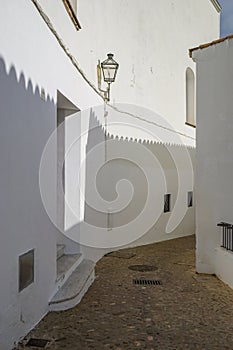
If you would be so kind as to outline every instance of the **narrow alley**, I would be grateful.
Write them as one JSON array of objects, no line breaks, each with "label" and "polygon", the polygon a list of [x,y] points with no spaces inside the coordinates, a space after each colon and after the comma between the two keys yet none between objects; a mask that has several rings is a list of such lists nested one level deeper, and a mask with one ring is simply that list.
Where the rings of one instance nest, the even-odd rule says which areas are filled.
[{"label": "narrow alley", "polygon": [[[154,350],[197,349],[214,350],[233,349],[233,290],[214,276],[195,274],[195,240],[193,235],[168,241],[111,253],[103,258],[99,262],[96,267],[96,278],[92,286],[77,307],[67,311],[48,314],[39,324],[24,340],[17,349],[29,349],[28,341],[43,339],[49,341],[41,346],[47,349],[62,350],[91,349],[102,350],[106,349],[123,350],[139,349]],[[155,282],[147,285],[137,284],[139,280]],[[32,350],[39,348],[31,346]]]}]

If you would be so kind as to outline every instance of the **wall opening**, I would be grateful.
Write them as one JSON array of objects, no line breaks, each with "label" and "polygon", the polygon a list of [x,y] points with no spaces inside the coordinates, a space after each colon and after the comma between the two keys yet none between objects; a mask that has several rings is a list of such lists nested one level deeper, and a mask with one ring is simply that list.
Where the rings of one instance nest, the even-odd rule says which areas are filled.
[{"label": "wall opening", "polygon": [[31,250],[26,253],[19,256],[19,292],[26,288],[27,287],[34,282],[34,250],[35,249]]},{"label": "wall opening", "polygon": [[186,124],[187,124],[191,126],[195,126],[196,125],[195,106],[195,76],[193,71],[191,68],[187,68],[186,73]]},{"label": "wall opening", "polygon": [[165,194],[164,197],[164,213],[169,212],[170,212],[170,208],[171,194]]},{"label": "wall opening", "polygon": [[66,97],[59,91],[57,91],[57,223],[60,228],[65,229],[65,204],[66,182],[66,163],[65,159],[66,147],[66,132],[67,134],[65,119],[81,110],[76,106]]},{"label": "wall opening", "polygon": [[191,191],[189,192],[188,193],[188,207],[192,207],[193,205],[193,192]]}]

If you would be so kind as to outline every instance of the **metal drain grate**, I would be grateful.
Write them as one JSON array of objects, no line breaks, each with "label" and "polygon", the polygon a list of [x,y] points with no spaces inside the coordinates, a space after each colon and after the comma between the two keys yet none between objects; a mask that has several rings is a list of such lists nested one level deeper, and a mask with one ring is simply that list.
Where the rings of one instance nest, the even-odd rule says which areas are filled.
[{"label": "metal drain grate", "polygon": [[45,347],[49,341],[50,340],[40,339],[31,338],[26,345],[28,347],[32,347],[45,348]]},{"label": "metal drain grate", "polygon": [[133,282],[133,284],[138,285],[161,285],[161,281],[159,280],[148,280],[138,279],[134,279]]}]

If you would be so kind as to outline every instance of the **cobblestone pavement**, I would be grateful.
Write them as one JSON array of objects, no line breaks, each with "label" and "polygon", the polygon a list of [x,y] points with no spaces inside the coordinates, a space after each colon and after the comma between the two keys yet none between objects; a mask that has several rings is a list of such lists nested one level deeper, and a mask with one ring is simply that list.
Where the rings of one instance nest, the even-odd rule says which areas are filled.
[{"label": "cobblestone pavement", "polygon": [[[27,337],[23,343],[26,344],[29,338],[42,338],[50,340],[45,349],[64,350],[87,350],[91,349],[102,350],[126,350],[144,349],[148,350],[203,349],[214,350],[233,349],[233,291],[214,276],[196,274],[194,265],[195,261],[195,238],[191,236],[141,247],[130,249],[104,257],[96,266],[96,280],[78,306],[71,310],[48,314],[44,319]],[[127,266],[140,264],[156,266],[158,270],[147,272],[141,272],[130,270]],[[147,279],[160,280],[162,285],[133,285],[133,279]],[[30,349],[23,344],[17,349]]]}]

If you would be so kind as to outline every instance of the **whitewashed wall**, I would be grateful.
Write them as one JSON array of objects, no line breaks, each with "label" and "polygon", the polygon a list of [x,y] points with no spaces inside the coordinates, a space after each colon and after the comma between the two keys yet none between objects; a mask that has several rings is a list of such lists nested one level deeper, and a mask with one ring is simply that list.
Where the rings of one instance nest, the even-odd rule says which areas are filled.
[{"label": "whitewashed wall", "polygon": [[[169,131],[161,132],[154,126],[147,127],[142,123],[141,127],[132,125],[126,114],[123,123],[121,113],[112,112],[111,108],[107,109],[107,120],[104,121],[102,108],[98,107],[81,114],[83,136],[81,141],[82,149],[81,180],[78,175],[73,176],[79,181],[81,211],[75,209],[74,200],[76,193],[71,191],[67,203],[75,215],[68,225],[67,236],[82,243],[80,250],[87,257],[96,261],[107,252],[120,248],[131,246],[151,243],[174,238],[194,233],[194,206],[188,209],[187,202],[188,192],[194,190],[194,182],[193,175],[195,150],[179,144],[180,139],[176,134]],[[171,213],[163,213],[164,194],[171,193]],[[75,146],[69,151],[70,165],[76,159]],[[151,112],[144,109],[137,108],[137,112],[144,115]],[[124,132],[124,136],[119,137],[114,131],[119,130],[119,126]],[[75,119],[79,116],[71,116],[74,120],[71,124],[75,124]],[[126,110],[129,106],[117,106]],[[174,143],[169,143],[169,138]],[[156,115],[152,115],[156,120]]]},{"label": "whitewashed wall", "polygon": [[[14,342],[27,333],[42,317],[48,311],[48,301],[53,293],[56,274],[56,249],[57,231],[49,219],[42,204],[39,188],[39,168],[41,155],[48,138],[56,126],[56,98],[58,89],[79,108],[84,109],[94,104],[99,104],[100,100],[75,70],[39,15],[31,1],[19,0],[15,1],[6,1],[1,4],[0,21],[0,31],[5,34],[1,36],[0,55],[0,113],[1,117],[0,140],[1,167],[0,186],[1,199],[0,210],[0,230],[1,234],[0,257],[0,276],[1,280],[0,297],[0,349],[5,350],[11,349]],[[18,257],[22,254],[35,247],[35,282],[19,294],[18,290]],[[56,199],[56,172],[50,179],[50,186],[53,190],[53,199]],[[41,98],[39,93],[42,87],[45,89],[46,97],[45,101]],[[56,146],[54,150],[54,169],[56,166]]]},{"label": "whitewashed wall", "polygon": [[233,223],[232,199],[233,193],[232,183],[233,173],[233,164],[232,151],[233,147],[232,136],[233,126],[232,119],[233,103],[232,99],[233,87],[233,40],[226,40],[226,41],[202,50],[194,51],[193,54],[194,59],[197,63],[197,152],[196,175],[196,207],[197,215],[196,224],[197,246],[197,271],[207,273],[215,273],[233,288],[232,257],[232,252],[225,252],[220,248],[221,242],[221,229],[217,227],[217,224],[222,221]]},{"label": "whitewashed wall", "polygon": [[140,0],[77,0],[78,6],[77,16],[81,24],[82,29],[75,34],[75,27],[70,27],[62,20],[63,6],[62,2],[56,5],[56,10],[53,1],[39,0],[67,45],[73,49],[81,66],[91,81],[97,84],[96,67],[98,60],[105,60],[107,52],[113,52],[120,65],[116,83],[112,84],[112,103],[126,103],[143,106],[161,115],[174,125],[174,128],[184,132],[189,135],[195,136],[195,130],[189,126],[185,125],[185,74],[187,67],[191,67],[195,73],[195,64],[189,59],[188,52],[189,48],[218,38],[220,29],[220,15],[210,0],[155,0],[147,0],[146,3]]},{"label": "whitewashed wall", "polygon": [[[33,327],[48,310],[48,301],[54,291],[57,231],[51,223],[42,205],[39,190],[39,165],[42,152],[49,136],[56,127],[56,119],[57,89],[82,111],[96,105],[101,105],[102,101],[77,72],[40,16],[31,1],[20,0],[4,2],[1,6],[0,21],[1,38],[0,53],[1,58],[0,107],[2,125],[0,133],[1,170],[0,189],[2,201],[0,214],[1,240],[0,276],[3,283],[0,290],[0,348],[6,350],[11,349],[13,343]],[[108,51],[112,51],[120,64],[119,74],[112,90],[113,101],[142,105],[163,116],[162,122],[167,119],[177,128],[190,136],[194,136],[194,131],[185,126],[185,71],[188,65],[194,69],[194,64],[188,60],[187,49],[192,46],[217,37],[219,32],[219,16],[210,1],[196,0],[179,1],[178,5],[170,1],[150,1],[150,6],[145,7],[141,1],[80,1],[78,8],[82,30],[77,32],[66,12],[62,1],[57,2],[41,0],[39,2],[58,31],[70,52],[74,54],[87,76],[94,82],[96,78],[96,64],[98,59],[104,59]],[[35,247],[35,283],[18,294],[18,256]],[[50,179],[49,185],[53,193],[52,200],[56,200],[56,172]],[[79,214],[80,223],[85,214],[85,201],[80,201]],[[86,140],[80,147],[80,160],[85,158]],[[46,96],[45,102],[40,97],[40,91],[43,86]],[[115,127],[115,134],[122,134],[124,129]],[[86,192],[87,181],[81,185]],[[150,235],[145,242],[153,241]],[[194,143],[185,138],[187,144]],[[54,170],[56,167],[56,160],[54,156]],[[83,129],[79,122],[78,127]]]}]

